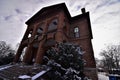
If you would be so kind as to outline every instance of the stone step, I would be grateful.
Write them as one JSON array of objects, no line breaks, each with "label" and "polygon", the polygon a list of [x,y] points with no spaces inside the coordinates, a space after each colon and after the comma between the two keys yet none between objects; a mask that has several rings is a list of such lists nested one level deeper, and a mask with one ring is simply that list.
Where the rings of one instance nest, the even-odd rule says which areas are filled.
[{"label": "stone step", "polygon": [[0,72],[0,77],[3,77],[3,79],[11,79],[13,77],[11,75],[5,72]]}]

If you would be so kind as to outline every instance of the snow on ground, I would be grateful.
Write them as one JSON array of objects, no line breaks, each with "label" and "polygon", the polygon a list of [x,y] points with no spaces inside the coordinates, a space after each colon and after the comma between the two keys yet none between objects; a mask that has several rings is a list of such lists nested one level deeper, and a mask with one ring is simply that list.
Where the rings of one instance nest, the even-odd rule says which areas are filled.
[{"label": "snow on ground", "polygon": [[109,77],[107,76],[103,73],[98,73],[98,80],[109,80]]},{"label": "snow on ground", "polygon": [[31,80],[34,80],[46,73],[46,72],[50,70],[49,68],[46,70],[44,70],[33,76]]},{"label": "snow on ground", "polygon": [[10,67],[12,67],[12,65],[6,66],[8,65],[5,66],[0,68],[0,70],[6,69]]},{"label": "snow on ground", "polygon": [[24,79],[30,79],[31,77],[27,75],[22,75],[17,78]]},{"label": "snow on ground", "polygon": [[34,80],[41,76],[42,75],[48,71],[42,71],[40,72],[34,76],[33,75],[32,80]]}]

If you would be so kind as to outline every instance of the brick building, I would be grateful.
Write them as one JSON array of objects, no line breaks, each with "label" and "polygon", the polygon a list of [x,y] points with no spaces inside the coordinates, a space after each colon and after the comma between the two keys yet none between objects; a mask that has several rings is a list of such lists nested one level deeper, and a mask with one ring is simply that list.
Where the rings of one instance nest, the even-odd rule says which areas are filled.
[{"label": "brick building", "polygon": [[42,61],[43,56],[45,52],[49,47],[53,46],[55,42],[62,42],[64,41],[76,44],[80,46],[85,52],[83,56],[84,60],[85,58],[86,63],[85,67],[84,72],[89,78],[92,78],[92,80],[97,80],[96,64],[95,63],[94,54],[92,45],[91,40],[93,38],[92,34],[90,21],[89,12],[86,12],[84,8],[82,10],[81,8],[82,14],[72,17],[71,16],[65,4],[66,3],[62,3],[60,4],[59,4],[43,8],[26,22],[27,26],[27,29],[22,40],[15,57],[14,62],[18,62],[23,51],[25,50],[24,59],[23,57],[23,62],[29,64],[33,63],[36,64],[40,64]]}]

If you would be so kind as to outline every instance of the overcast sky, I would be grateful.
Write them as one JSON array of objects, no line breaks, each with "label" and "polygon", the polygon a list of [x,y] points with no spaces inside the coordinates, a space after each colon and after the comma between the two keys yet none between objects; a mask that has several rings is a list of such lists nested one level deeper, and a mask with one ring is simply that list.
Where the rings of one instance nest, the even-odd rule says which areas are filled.
[{"label": "overcast sky", "polygon": [[7,43],[12,45],[12,47],[15,47],[18,42],[19,44],[27,27],[25,24],[26,21],[42,8],[46,6],[52,5],[60,3],[65,2],[70,12],[71,16],[75,16],[76,15],[81,14],[81,8],[85,7],[87,12],[88,10],[90,13],[91,24],[92,28],[93,36],[93,40],[92,40],[95,56],[99,58],[99,51],[100,53],[101,49],[104,49],[106,45],[111,44],[116,44],[120,43],[120,0],[0,0],[0,41],[6,41]]}]

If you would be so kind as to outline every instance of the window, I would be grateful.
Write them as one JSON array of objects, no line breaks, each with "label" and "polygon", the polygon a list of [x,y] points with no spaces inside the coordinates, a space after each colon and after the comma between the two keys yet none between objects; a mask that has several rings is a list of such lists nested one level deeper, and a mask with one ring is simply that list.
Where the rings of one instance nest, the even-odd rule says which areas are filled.
[{"label": "window", "polygon": [[34,39],[37,40],[38,40],[38,37],[42,35],[43,31],[44,24],[43,23],[38,25],[36,36],[35,34]]},{"label": "window", "polygon": [[43,30],[40,26],[37,31],[38,34],[39,32],[39,34],[43,32]]},{"label": "window", "polygon": [[52,20],[48,27],[48,31],[54,30],[57,29],[58,19],[53,19],[55,20]]},{"label": "window", "polygon": [[29,34],[28,37],[29,39],[31,36],[31,34]]},{"label": "window", "polygon": [[37,34],[40,35],[38,34],[42,34],[43,30],[44,24],[40,24],[37,30]]},{"label": "window", "polygon": [[56,41],[55,40],[51,38],[52,39],[47,39],[44,45],[46,47],[50,46],[54,46],[56,43]]},{"label": "window", "polygon": [[32,32],[34,31],[30,30],[28,36],[29,39],[32,35]]},{"label": "window", "polygon": [[74,35],[76,38],[80,37],[79,33],[79,29],[80,28],[76,27],[74,29]]}]

